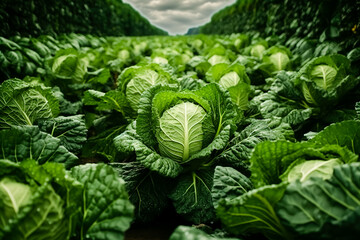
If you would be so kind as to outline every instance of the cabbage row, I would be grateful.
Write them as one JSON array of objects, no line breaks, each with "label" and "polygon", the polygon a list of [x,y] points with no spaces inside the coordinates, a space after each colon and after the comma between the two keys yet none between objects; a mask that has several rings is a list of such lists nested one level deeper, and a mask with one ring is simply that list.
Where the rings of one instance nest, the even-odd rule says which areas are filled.
[{"label": "cabbage row", "polygon": [[224,36],[134,37],[113,37],[99,38],[87,35],[68,34],[55,39],[51,37],[0,39],[0,214],[0,239],[122,239],[131,225],[148,224],[166,216],[176,216],[184,226],[194,224],[198,227],[179,226],[169,239],[304,239],[355,239],[360,230],[356,225],[360,218],[360,163],[360,103],[359,48],[346,53],[334,42],[319,42],[309,39],[285,39],[275,36],[263,39],[257,33]]}]

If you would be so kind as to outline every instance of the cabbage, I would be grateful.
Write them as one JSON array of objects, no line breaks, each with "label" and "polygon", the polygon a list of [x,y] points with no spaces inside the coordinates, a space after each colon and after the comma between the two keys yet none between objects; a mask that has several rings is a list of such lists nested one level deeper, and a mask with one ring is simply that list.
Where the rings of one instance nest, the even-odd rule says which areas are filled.
[{"label": "cabbage", "polygon": [[165,111],[163,115],[160,119],[160,129],[156,136],[159,143],[160,154],[161,154],[177,161],[185,161],[192,155],[198,152],[202,149],[203,134],[202,123],[206,115],[204,109],[198,105],[188,102],[177,104],[177,105]]},{"label": "cabbage", "polygon": [[235,86],[239,83],[240,79],[239,75],[235,72],[234,71],[227,73],[220,78],[219,84],[225,88],[227,89],[228,88]]},{"label": "cabbage", "polygon": [[266,48],[262,44],[258,44],[256,45],[251,48],[250,55],[256,57],[260,58],[261,59]]},{"label": "cabbage", "polygon": [[125,69],[121,74],[118,80],[119,82],[119,89],[126,97],[128,104],[134,112],[137,112],[140,99],[143,92],[153,86],[158,84],[162,84],[176,82],[171,79],[170,74],[165,71],[156,63],[154,63],[144,66],[133,66]]}]

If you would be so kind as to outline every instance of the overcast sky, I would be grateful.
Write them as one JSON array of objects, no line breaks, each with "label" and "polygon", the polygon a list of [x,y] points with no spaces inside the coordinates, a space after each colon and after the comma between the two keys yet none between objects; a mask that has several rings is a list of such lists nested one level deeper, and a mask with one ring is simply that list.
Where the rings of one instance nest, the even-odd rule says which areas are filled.
[{"label": "overcast sky", "polygon": [[199,26],[209,22],[213,14],[226,6],[233,4],[237,0],[161,0],[123,0],[123,2],[129,3],[153,24],[161,28],[166,31],[171,35],[181,34],[185,34],[189,28]]}]

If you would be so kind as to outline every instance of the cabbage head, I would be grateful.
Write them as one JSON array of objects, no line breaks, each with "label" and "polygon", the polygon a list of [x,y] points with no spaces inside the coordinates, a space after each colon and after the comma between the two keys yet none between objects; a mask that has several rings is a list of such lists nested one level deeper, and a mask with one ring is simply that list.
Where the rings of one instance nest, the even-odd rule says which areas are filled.
[{"label": "cabbage head", "polygon": [[283,46],[274,46],[270,48],[263,52],[262,63],[259,67],[263,72],[270,76],[277,73],[278,72],[284,70],[291,70],[291,62],[290,60],[291,54],[290,50]]},{"label": "cabbage head", "polygon": [[311,106],[328,107],[338,103],[345,95],[359,83],[360,78],[354,78],[350,64],[350,61],[344,55],[334,54],[336,55],[318,57],[313,59],[300,69],[295,80],[295,84],[300,88],[307,103]]},{"label": "cabbage head", "polygon": [[175,87],[158,85],[144,92],[139,104],[139,109],[135,127],[126,131],[114,139],[117,150],[121,152],[128,152],[135,151],[137,160],[152,171],[156,171],[162,175],[171,177],[175,177],[186,169],[197,169],[205,165],[211,164],[211,160],[225,147],[231,136],[235,128],[235,121],[237,114],[229,93],[221,88],[218,84],[212,83],[195,91],[186,90],[182,91]]},{"label": "cabbage head", "polygon": [[244,66],[238,63],[229,64],[225,63],[219,63],[209,68],[206,74],[206,80],[210,82],[214,82],[218,84],[229,91],[231,98],[233,102],[238,108],[242,110],[246,110],[248,106],[248,96],[250,92],[250,80],[247,75],[246,70]]},{"label": "cabbage head", "polygon": [[160,154],[181,162],[181,161],[185,161],[192,155],[200,151],[202,147],[203,134],[202,123],[206,115],[205,111],[201,106],[188,102],[183,102],[165,111],[160,119],[160,130],[156,133],[156,137],[159,143]]},{"label": "cabbage head", "polygon": [[153,63],[145,66],[133,66],[125,69],[119,77],[118,82],[119,90],[124,93],[128,102],[131,107],[135,112],[138,110],[138,106],[141,96],[144,91],[157,84],[164,84],[173,82],[171,79],[170,74],[165,71],[157,64]]}]

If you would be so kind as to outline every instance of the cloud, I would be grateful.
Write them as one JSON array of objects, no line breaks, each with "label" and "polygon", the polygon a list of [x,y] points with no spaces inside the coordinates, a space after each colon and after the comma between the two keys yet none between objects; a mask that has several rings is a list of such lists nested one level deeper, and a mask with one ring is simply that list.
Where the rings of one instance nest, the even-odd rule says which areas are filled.
[{"label": "cloud", "polygon": [[209,22],[213,14],[226,6],[232,4],[237,0],[196,0],[198,1],[190,0],[146,0],[148,1],[140,0],[124,0],[122,1],[128,3],[136,9],[153,24],[169,32],[169,34],[185,34],[189,28],[199,26]]}]

